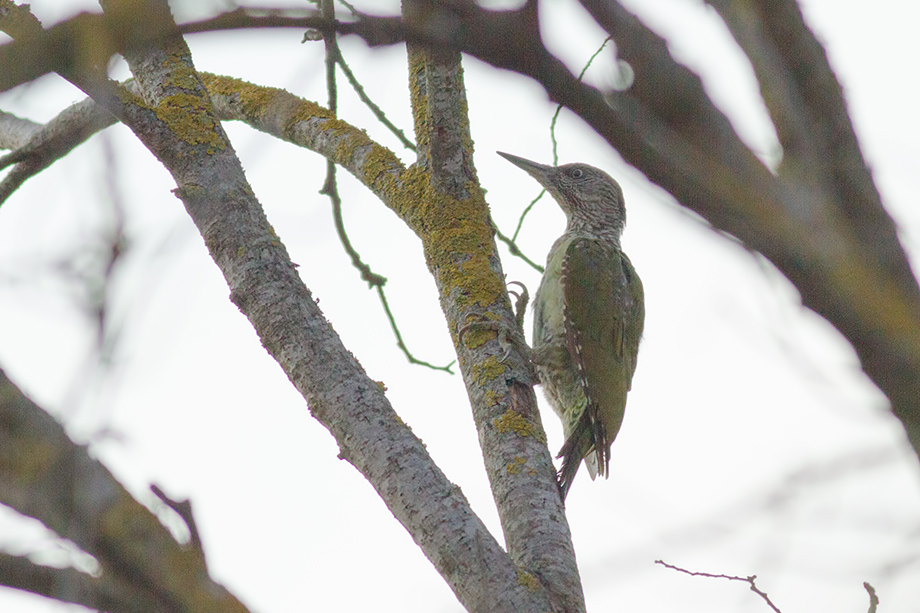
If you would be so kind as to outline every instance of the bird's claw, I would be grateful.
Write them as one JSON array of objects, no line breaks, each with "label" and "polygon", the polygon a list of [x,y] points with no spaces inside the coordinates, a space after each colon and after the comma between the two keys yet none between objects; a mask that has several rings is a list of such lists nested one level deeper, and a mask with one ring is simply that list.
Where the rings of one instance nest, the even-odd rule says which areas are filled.
[{"label": "bird's claw", "polygon": [[502,353],[499,359],[503,363],[507,363],[516,347],[524,359],[527,368],[532,375],[534,370],[531,355],[532,351],[524,339],[522,334],[517,334],[511,328],[500,321],[480,319],[469,321],[457,330],[458,344],[464,344],[464,337],[471,331],[477,328],[495,331]]},{"label": "bird's claw", "polygon": [[517,347],[529,373],[531,381],[536,381],[533,351],[527,344],[523,326],[524,317],[529,299],[529,292],[523,283],[516,281],[512,281],[507,284],[520,287],[520,292],[509,289],[509,294],[515,298],[514,303],[515,327],[514,329],[500,321],[488,319],[482,315],[474,315],[475,319],[470,320],[458,329],[457,334],[458,345],[463,345],[465,336],[474,329],[483,329],[495,331],[502,353],[500,359],[501,363],[507,363],[512,354]]},{"label": "bird's claw", "polygon": [[509,294],[515,297],[514,308],[515,318],[518,328],[523,338],[524,335],[523,330],[524,317],[526,312],[526,307],[529,301],[529,293],[526,287],[523,283],[516,281],[507,282],[507,286],[516,285],[521,288],[521,293],[508,289]]}]

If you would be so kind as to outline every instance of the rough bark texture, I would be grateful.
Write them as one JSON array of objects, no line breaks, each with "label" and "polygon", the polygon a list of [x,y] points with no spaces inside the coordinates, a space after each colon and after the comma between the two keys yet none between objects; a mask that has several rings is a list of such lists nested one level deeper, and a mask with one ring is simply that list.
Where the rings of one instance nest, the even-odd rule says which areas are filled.
[{"label": "rough bark texture", "polygon": [[[373,45],[407,41],[436,48],[461,50],[495,66],[528,75],[543,85],[552,100],[564,105],[584,119],[628,161],[690,209],[772,261],[799,290],[804,304],[827,319],[849,340],[859,356],[864,371],[890,399],[892,411],[902,423],[909,442],[920,457],[920,291],[897,237],[896,227],[882,205],[856,141],[838,84],[819,44],[805,24],[794,0],[766,0],[750,3],[713,2],[751,59],[782,142],[788,148],[776,175],[740,141],[727,119],[706,96],[698,77],[668,55],[666,43],[614,0],[580,0],[601,26],[613,36],[619,55],[635,69],[635,84],[624,92],[602,92],[578,80],[541,42],[537,18],[537,3],[532,0],[516,11],[491,12],[465,0],[440,3],[423,1],[425,20],[413,22],[392,18],[362,16],[356,23],[338,25],[340,31],[357,34]],[[207,30],[210,23],[188,26],[187,30]]]},{"label": "rough bark texture", "polygon": [[[584,611],[584,599],[567,522],[555,482],[555,473],[527,370],[518,351],[506,359],[501,336],[516,329],[483,193],[476,178],[460,56],[457,52],[431,52],[409,45],[409,74],[418,153],[416,167],[430,177],[424,201],[418,202],[419,223],[413,227],[422,239],[429,267],[436,280],[442,307],[455,340],[459,329],[472,323],[458,348],[459,361],[469,395],[488,474],[509,553],[524,574],[521,580],[537,579],[562,611]],[[413,19],[413,2],[404,2],[407,19]],[[498,324],[504,332],[476,327],[486,323]]]},{"label": "rough bark texture", "polygon": [[[541,43],[535,0],[516,11],[487,12],[470,0],[407,0],[405,18],[360,17],[339,25],[317,17],[251,16],[240,10],[183,29],[190,32],[241,27],[310,27],[359,35],[372,44],[410,43],[410,84],[420,157],[411,167],[327,110],[282,91],[214,75],[199,75],[162,1],[127,0],[105,3],[106,15],[81,15],[44,31],[25,8],[0,0],[0,27],[18,40],[0,48],[0,90],[56,70],[92,96],[42,127],[5,114],[0,117],[0,145],[17,148],[0,165],[13,167],[0,186],[0,201],[37,172],[116,119],[126,123],[173,175],[181,198],[228,283],[233,299],[308,403],[312,414],[335,436],[344,457],[364,474],[470,611],[583,611],[584,603],[572,547],[528,373],[519,352],[506,353],[498,329],[515,329],[483,195],[472,162],[459,51],[536,79],[553,99],[576,112],[631,163],[689,208],[769,258],[799,289],[803,302],[837,327],[855,347],[865,371],[888,396],[915,450],[920,451],[920,291],[858,146],[840,88],[823,53],[793,0],[711,1],[751,61],[783,148],[783,163],[770,170],[739,140],[727,118],[710,102],[697,75],[671,59],[665,42],[614,0],[581,0],[636,72],[634,85],[624,92],[602,92],[577,80]],[[318,152],[349,170],[419,235],[458,354],[509,553],[505,553],[391,408],[377,383],[369,379],[327,323],[266,219],[218,122],[232,118]],[[5,584],[109,611],[243,610],[243,606],[209,578],[199,553],[179,547],[160,525],[50,419],[0,376],[0,462],[0,499],[73,541],[100,561],[102,576],[93,579],[69,569],[30,567],[19,557],[0,554],[0,577]],[[137,81],[130,89],[108,82],[101,70],[113,52],[124,52]]]},{"label": "rough bark texture", "polygon": [[[465,607],[473,611],[547,611],[555,609],[545,589],[511,560],[470,509],[466,499],[432,462],[422,444],[396,416],[377,382],[369,379],[329,326],[264,216],[260,206],[244,178],[243,171],[213,111],[183,41],[174,39],[164,44],[124,52],[138,85],[137,97],[93,75],[84,82],[79,73],[68,73],[81,87],[96,95],[96,102],[124,122],[173,174],[181,198],[229,285],[232,299],[252,322],[267,350],[275,357],[307,400],[312,413],[336,437],[343,455],[365,475],[447,581]],[[418,222],[426,219],[426,208],[438,205],[425,199],[428,178],[417,171],[403,171],[397,181],[391,174],[400,170],[392,155],[315,105],[293,104],[288,96],[262,98],[260,112],[290,119],[284,130],[288,137],[339,140],[337,155],[394,205],[403,217]],[[134,3],[115,2],[104,7],[112,14],[138,9]],[[155,4],[150,23],[163,19]],[[292,117],[284,112],[295,109],[303,114]],[[59,591],[45,595],[61,597]]]},{"label": "rough bark texture", "polygon": [[545,594],[529,591],[519,582],[517,570],[469,507],[465,499],[432,462],[422,444],[396,416],[377,382],[370,380],[328,324],[272,230],[246,181],[237,159],[210,110],[204,87],[198,82],[185,46],[176,43],[165,49],[151,49],[140,55],[127,54],[130,66],[142,88],[146,105],[166,111],[161,115],[168,118],[172,98],[179,95],[184,109],[192,96],[202,111],[191,129],[192,140],[169,122],[129,125],[175,176],[179,194],[231,288],[231,298],[251,321],[268,351],[273,355],[308,402],[312,414],[328,428],[340,445],[342,455],[365,475],[468,609],[522,611],[546,608]]},{"label": "rough bark texture", "polygon": [[247,609],[222,586],[212,581],[208,575],[203,556],[195,549],[181,546],[150,511],[135,500],[101,464],[89,456],[86,448],[73,443],[55,420],[21,393],[0,370],[0,500],[22,514],[36,518],[49,528],[95,557],[102,571],[97,578],[74,570],[39,567],[27,569],[23,558],[0,554],[0,580],[3,584],[61,600],[116,612],[169,611],[242,612]]}]

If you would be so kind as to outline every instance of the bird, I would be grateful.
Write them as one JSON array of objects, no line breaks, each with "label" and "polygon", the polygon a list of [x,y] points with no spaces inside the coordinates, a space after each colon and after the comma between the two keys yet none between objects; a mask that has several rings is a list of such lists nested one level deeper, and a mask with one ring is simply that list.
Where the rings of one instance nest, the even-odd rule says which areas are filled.
[{"label": "bird", "polygon": [[557,166],[546,165],[503,152],[497,153],[528,173],[550,193],[566,215],[567,224],[564,232],[552,245],[533,305],[533,336],[530,357],[548,402],[562,422],[565,440],[556,458],[563,458],[556,480],[564,502],[583,459],[592,479],[609,475],[610,448],[622,425],[627,396],[632,384],[645,317],[643,284],[619,243],[626,221],[623,192],[616,180],[602,170],[583,163],[574,163]]}]

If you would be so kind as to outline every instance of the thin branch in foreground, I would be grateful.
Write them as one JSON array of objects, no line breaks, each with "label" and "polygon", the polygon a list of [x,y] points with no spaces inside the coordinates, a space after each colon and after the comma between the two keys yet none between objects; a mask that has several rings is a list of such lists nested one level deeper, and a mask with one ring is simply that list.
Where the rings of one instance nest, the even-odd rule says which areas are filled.
[{"label": "thin branch in foreground", "polygon": [[[553,165],[558,165],[557,140],[555,134],[555,129],[557,121],[563,105],[559,104],[552,118],[550,128],[550,136],[552,144],[553,158]],[[578,82],[582,81],[584,76],[594,61],[612,39],[612,36],[608,36],[586,63],[577,78]]]},{"label": "thin branch in foreground", "polygon": [[403,352],[409,362],[413,364],[427,367],[433,370],[438,370],[453,374],[452,367],[456,362],[455,359],[445,366],[438,366],[416,358],[412,355],[405,344],[390,308],[384,292],[382,286],[377,286],[377,292],[393,331],[396,337],[398,346]]},{"label": "thin branch in foreground", "polygon": [[406,148],[414,152],[417,151],[415,144],[407,138],[404,132],[389,120],[384,111],[370,98],[345,61],[338,47],[336,50],[336,62],[343,72],[354,90],[364,104],[370,109],[377,119],[395,135]]},{"label": "thin branch in foreground", "polygon": [[[524,220],[534,206],[543,196],[547,190],[541,190],[539,194],[533,199],[520,215],[515,231],[510,239],[501,234],[496,228],[497,234],[502,241],[507,243],[511,254],[519,257],[538,270],[542,273],[543,268],[535,264],[522,254],[514,243],[517,239],[522,228]],[[553,165],[558,165],[559,161],[557,150],[558,144],[555,133],[557,121],[563,105],[559,103],[551,120],[550,129],[550,138],[552,143],[553,161]],[[589,68],[608,43],[613,39],[609,35],[591,57],[590,57],[578,76],[577,80],[581,81]]]},{"label": "thin branch in foreground", "polygon": [[[516,244],[515,240],[517,233],[511,238],[508,237],[501,232],[497,225],[493,219],[492,224],[497,237],[508,246],[509,252],[512,255],[518,257],[543,275],[544,267],[534,262],[525,255]],[[530,206],[532,207],[536,200],[534,200]],[[519,225],[518,230],[521,229]]]},{"label": "thin branch in foreground", "polygon": [[[354,267],[360,271],[362,279],[368,282],[370,288],[376,288],[380,300],[397,341],[397,345],[403,352],[410,364],[419,365],[453,374],[451,367],[454,361],[446,366],[437,366],[414,357],[405,344],[398,326],[389,306],[383,287],[387,281],[385,277],[373,272],[368,264],[364,263],[352,245],[345,229],[341,206],[341,199],[337,187],[335,163],[330,158],[327,162],[327,172],[325,182],[319,193],[330,197],[335,228],[340,240]],[[341,57],[335,38],[335,33],[324,34],[326,49],[326,68],[327,88],[329,96],[329,109],[335,114],[337,109],[337,89],[334,69],[337,62]],[[334,18],[332,0],[323,0],[322,7],[325,18]]]},{"label": "thin branch in foreground", "polygon": [[108,611],[112,613],[133,613],[145,606],[156,606],[156,603],[143,597],[139,590],[124,589],[124,585],[109,575],[102,577],[94,577],[71,567],[59,568],[36,564],[30,560],[28,556],[19,556],[0,551],[0,584],[6,587],[20,590],[55,600],[59,603],[69,603],[81,605],[90,609]]},{"label": "thin branch in foreground", "polygon": [[178,501],[171,498],[156,484],[150,484],[150,491],[166,506],[173,510],[184,522],[189,531],[190,537],[190,544],[201,554],[203,561],[205,558],[205,554],[199,532],[195,521],[191,502],[189,499]]},{"label": "thin branch in foreground", "polygon": [[529,214],[530,211],[546,192],[544,188],[529,204],[524,210],[519,218],[515,231],[511,239],[511,240],[515,242],[522,228],[525,217]]},{"label": "thin branch in foreground", "polygon": [[657,560],[654,562],[667,568],[693,576],[713,578],[721,578],[734,581],[741,581],[749,584],[751,591],[759,595],[775,613],[782,613],[780,609],[772,602],[766,593],[758,588],[755,583],[756,575],[752,575],[747,577],[741,577],[722,574],[713,574],[702,572],[697,572],[691,571],[666,563],[661,560]]},{"label": "thin branch in foreground", "polygon": [[869,582],[864,582],[863,585],[866,590],[869,594],[870,602],[869,608],[867,613],[877,613],[877,609],[879,602],[876,592],[873,586]]}]

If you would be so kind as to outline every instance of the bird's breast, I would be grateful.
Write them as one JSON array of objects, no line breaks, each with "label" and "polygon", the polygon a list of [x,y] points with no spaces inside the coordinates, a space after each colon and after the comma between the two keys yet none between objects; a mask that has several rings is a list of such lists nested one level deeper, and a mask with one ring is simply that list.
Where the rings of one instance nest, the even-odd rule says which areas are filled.
[{"label": "bird's breast", "polygon": [[573,239],[560,238],[553,246],[548,256],[545,271],[534,299],[534,318],[533,343],[535,348],[552,343],[555,338],[557,342],[564,342],[565,332],[564,314],[563,267],[566,250]]}]

